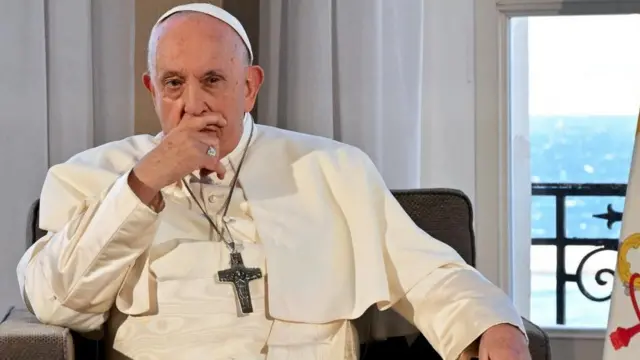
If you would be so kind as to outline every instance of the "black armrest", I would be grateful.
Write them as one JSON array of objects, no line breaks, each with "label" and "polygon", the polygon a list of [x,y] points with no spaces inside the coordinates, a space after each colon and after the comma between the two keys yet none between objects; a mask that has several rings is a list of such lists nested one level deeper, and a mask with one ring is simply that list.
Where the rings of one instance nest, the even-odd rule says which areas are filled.
[{"label": "black armrest", "polygon": [[548,335],[539,327],[528,320],[523,318],[524,325],[529,339],[529,349],[531,353],[532,360],[551,360],[551,352],[549,340]]}]

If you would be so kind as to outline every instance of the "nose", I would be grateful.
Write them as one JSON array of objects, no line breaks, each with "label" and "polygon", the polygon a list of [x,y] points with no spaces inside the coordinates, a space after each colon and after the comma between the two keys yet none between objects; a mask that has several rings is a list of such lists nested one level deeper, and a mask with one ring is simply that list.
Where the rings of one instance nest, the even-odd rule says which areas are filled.
[{"label": "nose", "polygon": [[205,99],[204,92],[198,85],[194,84],[188,85],[183,94],[184,106],[185,106],[184,111],[187,114],[194,116],[198,116],[203,114],[207,110],[207,105]]}]

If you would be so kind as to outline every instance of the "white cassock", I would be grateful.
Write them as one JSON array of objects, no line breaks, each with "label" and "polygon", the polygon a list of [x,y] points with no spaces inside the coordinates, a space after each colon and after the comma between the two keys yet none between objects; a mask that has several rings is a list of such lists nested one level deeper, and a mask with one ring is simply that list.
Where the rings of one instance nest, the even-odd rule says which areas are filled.
[{"label": "white cassock", "polygon": [[18,276],[25,302],[42,322],[68,327],[83,333],[101,328],[105,324],[110,359],[187,359],[286,360],[357,359],[358,339],[351,322],[374,303],[382,309],[393,308],[415,325],[445,360],[453,360],[487,328],[500,323],[510,323],[526,331],[510,299],[470,266],[451,248],[423,232],[410,219],[387,188],[371,161],[363,152],[351,146],[327,139],[255,124],[248,114],[239,146],[222,161],[229,171],[223,181],[186,177],[192,191],[215,221],[228,192],[230,180],[247,144],[251,126],[256,126],[230,207],[228,225],[233,236],[241,245],[245,266],[261,268],[266,277],[249,283],[255,312],[239,317],[233,285],[216,281],[216,272],[229,267],[229,254],[185,188],[174,185],[161,190],[166,206],[159,214],[143,204],[126,184],[131,167],[160,142],[161,136],[138,135],[86,151],[50,169],[41,194],[40,227],[49,232],[26,252],[18,267]]}]

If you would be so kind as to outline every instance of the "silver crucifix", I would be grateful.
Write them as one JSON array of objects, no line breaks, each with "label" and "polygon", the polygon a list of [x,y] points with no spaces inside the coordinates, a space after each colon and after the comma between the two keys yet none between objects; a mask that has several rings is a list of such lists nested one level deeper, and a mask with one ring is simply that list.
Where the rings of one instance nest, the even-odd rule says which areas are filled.
[{"label": "silver crucifix", "polygon": [[262,278],[262,273],[260,268],[249,268],[245,267],[241,254],[233,251],[230,255],[230,268],[228,269],[218,271],[218,277],[220,282],[229,283],[233,284],[240,307],[243,314],[253,313],[251,297],[249,286],[250,281]]}]

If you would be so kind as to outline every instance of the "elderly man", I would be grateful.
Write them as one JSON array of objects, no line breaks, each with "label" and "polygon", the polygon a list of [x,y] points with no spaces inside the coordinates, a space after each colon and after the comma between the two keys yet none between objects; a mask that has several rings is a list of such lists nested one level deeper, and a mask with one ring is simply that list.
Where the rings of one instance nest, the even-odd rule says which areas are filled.
[{"label": "elderly man", "polygon": [[151,95],[163,130],[158,136],[138,135],[86,151],[49,170],[42,190],[40,226],[49,233],[30,248],[17,268],[25,304],[43,322],[67,327],[83,333],[105,328],[109,359],[265,359],[284,360],[357,359],[358,340],[351,323],[373,304],[382,309],[393,308],[421,331],[444,359],[453,360],[478,341],[481,359],[502,360],[529,359],[523,325],[509,298],[460,258],[454,250],[421,231],[396,202],[366,154],[355,148],[335,141],[254,124],[250,114],[263,79],[263,71],[253,63],[251,46],[242,25],[226,11],[208,4],[189,4],[167,11],[153,28],[149,44],[149,66],[143,80]]}]

